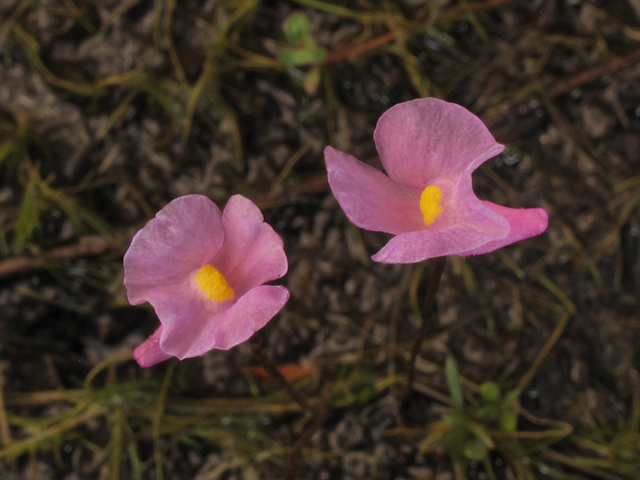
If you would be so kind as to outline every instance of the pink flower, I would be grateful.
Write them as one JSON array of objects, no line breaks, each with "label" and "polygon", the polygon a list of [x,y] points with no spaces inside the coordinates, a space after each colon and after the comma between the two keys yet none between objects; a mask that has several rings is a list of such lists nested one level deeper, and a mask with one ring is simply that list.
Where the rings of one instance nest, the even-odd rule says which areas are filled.
[{"label": "pink flower", "polygon": [[412,263],[435,257],[454,254],[461,256],[486,253],[525,238],[542,233],[547,228],[548,214],[542,209],[511,209],[480,200],[473,193],[471,174],[480,164],[503,151],[504,146],[497,143],[481,120],[463,107],[434,98],[423,98],[396,105],[380,116],[374,134],[374,141],[387,175],[330,146],[324,149],[329,183],[335,197],[347,216],[355,225],[368,230],[390,233],[396,235],[371,259],[384,263]]},{"label": "pink flower", "polygon": [[201,355],[212,349],[226,350],[245,341],[255,332],[261,328],[282,308],[289,298],[289,292],[284,286],[269,286],[262,283],[282,277],[287,271],[288,265],[281,238],[264,221],[260,210],[249,200],[239,195],[231,196],[223,214],[209,198],[199,195],[187,195],[174,200],[167,205],[137,233],[124,257],[124,281],[130,303],[134,305],[149,302],[158,314],[161,325],[148,339],[134,350],[134,357],[140,366],[147,367],[174,356],[182,359]]}]

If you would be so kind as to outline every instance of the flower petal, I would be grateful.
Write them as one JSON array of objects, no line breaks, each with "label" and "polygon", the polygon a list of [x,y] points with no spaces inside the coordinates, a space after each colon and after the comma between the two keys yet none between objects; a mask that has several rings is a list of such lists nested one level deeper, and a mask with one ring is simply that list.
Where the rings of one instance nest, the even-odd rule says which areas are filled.
[{"label": "flower petal", "polygon": [[129,302],[134,305],[148,301],[149,291],[155,288],[182,282],[195,270],[199,268],[215,255],[222,245],[224,238],[220,209],[209,199],[201,195],[187,195],[174,200],[167,205],[135,235],[129,248],[124,257],[125,281]]},{"label": "flower petal", "polygon": [[272,286],[262,285],[251,290],[241,297],[229,309],[217,314],[209,314],[201,308],[195,308],[191,309],[188,325],[184,328],[167,328],[167,324],[163,323],[164,328],[160,342],[161,349],[182,359],[201,355],[212,349],[227,350],[249,339],[255,332],[263,327],[270,319],[274,317],[289,299],[289,292],[284,286]]},{"label": "flower petal", "polygon": [[409,232],[424,228],[419,203],[421,191],[398,184],[380,171],[358,160],[354,157],[346,154],[331,147],[325,147],[325,160],[327,168],[329,184],[334,195],[349,220],[359,227],[369,230],[397,234]]},{"label": "flower petal", "polygon": [[443,197],[440,202],[442,211],[436,219],[432,229],[446,228],[454,224],[464,224],[475,230],[484,232],[493,239],[499,239],[505,237],[510,231],[509,222],[500,214],[493,210],[477,197],[473,189],[471,175],[465,175],[454,182],[443,179],[435,184],[441,188]]},{"label": "flower petal", "polygon": [[480,119],[463,107],[434,98],[423,98],[399,104],[386,111],[379,119],[374,134],[374,140],[384,168],[390,178],[401,184],[422,190],[438,177],[456,178],[465,172],[470,173],[484,161],[500,153],[505,147],[497,143],[487,128]]},{"label": "flower petal", "polygon": [[172,357],[172,355],[167,354],[160,348],[159,343],[163,328],[161,325],[148,339],[136,348],[133,350],[133,357],[139,365],[144,368],[149,367]]},{"label": "flower petal", "polygon": [[263,215],[255,204],[241,195],[234,195],[229,199],[222,216],[222,221],[225,233],[225,240],[222,246],[210,263],[216,267],[224,276],[238,298],[253,288],[272,280],[282,277],[288,271],[288,262],[283,247],[283,241],[270,225],[264,222]]},{"label": "flower petal", "polygon": [[386,263],[413,263],[422,261],[426,259],[445,255],[458,254],[478,248],[489,242],[497,241],[508,236],[510,229],[508,220],[476,197],[472,189],[470,176],[461,178],[456,186],[443,186],[445,193],[450,198],[445,202],[443,212],[432,228],[428,228],[413,232],[405,233],[392,238],[381,250],[371,258],[375,261]]},{"label": "flower petal", "polygon": [[170,355],[181,359],[192,356],[188,354],[198,340],[207,324],[233,305],[233,300],[219,302],[207,299],[199,289],[193,278],[189,278],[180,284],[157,287],[146,292],[147,300],[153,307],[162,325],[160,345],[161,350]]},{"label": "flower petal", "polygon": [[548,214],[543,208],[520,209],[516,209],[500,206],[487,201],[482,201],[485,205],[508,220],[510,225],[510,233],[502,239],[491,241],[477,248],[457,254],[461,256],[474,255],[487,253],[523,239],[538,235],[544,232],[548,225]]},{"label": "flower petal", "polygon": [[404,263],[416,263],[431,258],[459,253],[483,245],[493,238],[481,231],[475,230],[466,225],[460,224],[455,224],[447,228],[436,231],[424,230],[402,234],[394,237],[378,252],[371,258],[377,262],[393,264]]}]

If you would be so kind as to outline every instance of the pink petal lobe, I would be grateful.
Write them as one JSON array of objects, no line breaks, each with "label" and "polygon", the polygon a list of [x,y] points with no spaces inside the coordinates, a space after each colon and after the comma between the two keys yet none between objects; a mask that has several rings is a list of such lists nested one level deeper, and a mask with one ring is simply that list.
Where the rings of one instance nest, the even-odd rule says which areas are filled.
[{"label": "pink petal lobe", "polygon": [[148,292],[149,302],[153,307],[162,325],[160,348],[167,354],[181,359],[192,356],[189,353],[197,342],[208,322],[212,321],[220,314],[231,307],[235,301],[217,302],[206,298],[199,289],[192,278],[188,278],[183,283],[174,285],[158,287]]},{"label": "pink petal lobe", "polygon": [[416,263],[431,258],[459,253],[482,245],[492,240],[492,236],[463,224],[454,224],[447,228],[435,231],[427,230],[418,231],[402,234],[394,237],[378,252],[371,258],[377,262],[393,264],[404,263]]},{"label": "pink petal lobe", "polygon": [[207,197],[200,195],[187,195],[174,200],[167,205],[135,235],[129,248],[124,257],[125,284],[129,301],[133,305],[143,303],[149,300],[150,291],[156,288],[183,282],[193,271],[198,269],[217,253],[224,240],[221,213],[216,205]]},{"label": "pink petal lobe", "polygon": [[[165,330],[160,341],[161,348],[165,351],[170,352],[182,359],[201,355],[212,349],[227,350],[249,339],[255,332],[263,327],[270,319],[274,317],[289,299],[289,292],[285,287],[262,285],[251,290],[241,297],[229,308],[220,313],[208,315],[204,312],[195,309],[191,312],[194,316],[190,318],[190,328],[170,333]],[[178,339],[179,334],[184,338]]]},{"label": "pink petal lobe", "polygon": [[484,200],[482,203],[508,220],[510,225],[510,233],[502,239],[491,241],[479,247],[459,254],[461,256],[474,255],[487,253],[523,239],[538,235],[544,232],[548,225],[548,214],[543,208],[517,209],[500,206]]},{"label": "pink petal lobe", "polygon": [[500,153],[505,147],[497,143],[481,120],[463,107],[434,98],[423,98],[399,104],[386,111],[379,119],[374,134],[375,143],[386,173],[396,182],[422,190],[437,177],[457,178],[465,172],[470,173],[486,160]]},{"label": "pink petal lobe", "polygon": [[378,170],[350,156],[331,147],[325,147],[325,158],[329,184],[334,195],[343,210],[350,221],[359,227],[369,230],[397,234],[409,232],[424,228],[419,205],[421,191],[397,183]]},{"label": "pink petal lobe", "polygon": [[510,229],[509,221],[476,197],[472,189],[470,176],[465,176],[455,185],[443,184],[443,211],[432,226],[416,231],[402,234],[393,238],[377,253],[371,258],[375,261],[383,263],[415,263],[430,258],[447,255],[457,254],[478,248],[489,242],[497,241],[508,236]]},{"label": "pink petal lobe", "polygon": [[146,368],[173,357],[171,355],[167,354],[160,348],[159,344],[162,331],[162,326],[160,326],[149,338],[135,349],[134,348],[133,357],[139,365],[141,367]]},{"label": "pink petal lobe", "polygon": [[241,195],[234,195],[229,199],[222,216],[222,221],[225,233],[225,240],[222,246],[210,263],[225,275],[228,283],[234,290],[237,299],[253,288],[266,282],[282,277],[288,271],[288,262],[283,247],[283,241],[270,225],[264,222],[263,215],[255,204]]},{"label": "pink petal lobe", "polygon": [[477,197],[473,189],[471,175],[465,175],[456,182],[451,182],[446,180],[435,182],[441,189],[443,197],[440,203],[442,212],[433,225],[436,230],[455,224],[465,225],[476,231],[482,232],[492,239],[496,240],[505,237],[510,231],[509,222],[499,213],[492,209]]}]

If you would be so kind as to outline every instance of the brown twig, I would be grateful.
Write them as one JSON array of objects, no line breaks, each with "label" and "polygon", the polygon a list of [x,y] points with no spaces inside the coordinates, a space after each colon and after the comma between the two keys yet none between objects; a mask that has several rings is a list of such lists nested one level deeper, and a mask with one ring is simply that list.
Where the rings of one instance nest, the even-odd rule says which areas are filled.
[{"label": "brown twig", "polygon": [[583,84],[588,83],[605,75],[610,74],[640,61],[640,48],[632,53],[624,57],[618,57],[602,65],[598,65],[583,71],[569,78],[562,80],[551,87],[548,93],[550,97],[554,98],[564,93],[569,92]]},{"label": "brown twig", "polygon": [[[552,86],[540,84],[540,89],[545,89],[549,98],[553,99],[561,95],[569,92],[587,83],[589,83],[605,75],[610,74],[636,63],[640,60],[640,49],[639,49],[626,56],[622,57],[618,57],[606,63],[592,67],[570,77],[559,81]],[[511,112],[518,108],[519,113],[521,107],[525,113],[535,108],[530,106],[529,102],[530,98],[528,96],[525,101],[514,103],[508,101],[503,104],[491,109],[480,115],[480,117],[489,128],[493,128],[504,122]],[[537,91],[538,89],[532,89],[529,85],[528,89],[532,91]],[[515,98],[519,98],[519,95],[514,95]]]},{"label": "brown twig", "polygon": [[415,371],[415,363],[421,348],[423,340],[427,332],[435,301],[436,296],[446,261],[446,256],[434,258],[433,270],[429,282],[428,290],[423,309],[424,315],[412,349],[411,355],[407,370],[407,393],[410,394],[413,388],[414,375]]},{"label": "brown twig", "polygon": [[397,37],[396,31],[392,31],[375,38],[359,43],[340,51],[327,55],[323,63],[325,65],[341,62],[350,59],[384,44],[388,43]]},{"label": "brown twig", "polygon": [[115,234],[111,237],[107,238],[101,236],[93,235],[83,237],[76,243],[55,248],[47,251],[38,256],[23,256],[8,258],[4,260],[0,261],[0,279],[6,277],[34,272],[52,266],[61,261],[100,255],[112,250],[120,248],[125,248],[130,242],[136,230],[132,229],[126,229]]}]

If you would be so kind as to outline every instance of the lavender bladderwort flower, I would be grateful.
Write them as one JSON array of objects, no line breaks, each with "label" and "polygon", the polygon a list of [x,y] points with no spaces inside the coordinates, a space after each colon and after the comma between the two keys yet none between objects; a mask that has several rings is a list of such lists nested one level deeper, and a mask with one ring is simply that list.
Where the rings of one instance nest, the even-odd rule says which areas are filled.
[{"label": "lavender bladderwort flower", "polygon": [[124,258],[124,281],[130,303],[134,305],[149,302],[155,310],[161,325],[149,338],[134,350],[134,357],[140,366],[147,367],[174,356],[180,359],[202,355],[212,349],[226,350],[247,340],[273,318],[289,299],[289,292],[284,286],[270,286],[263,283],[282,277],[289,268],[282,240],[264,220],[258,207],[242,195],[231,196],[222,214],[210,199],[201,195],[187,195],[174,200],[167,205],[136,234]]},{"label": "lavender bladderwort flower", "polygon": [[486,253],[523,239],[540,234],[547,228],[548,218],[546,211],[540,208],[518,209],[504,207],[478,199],[473,191],[471,174],[480,164],[502,152],[504,146],[497,143],[481,120],[463,107],[434,98],[423,98],[399,104],[391,108],[380,117],[374,133],[374,141],[387,175],[330,146],[324,150],[329,183],[335,197],[347,216],[355,225],[368,230],[387,232],[396,235],[371,259],[384,263],[414,263],[430,258],[451,255],[465,256]]}]

